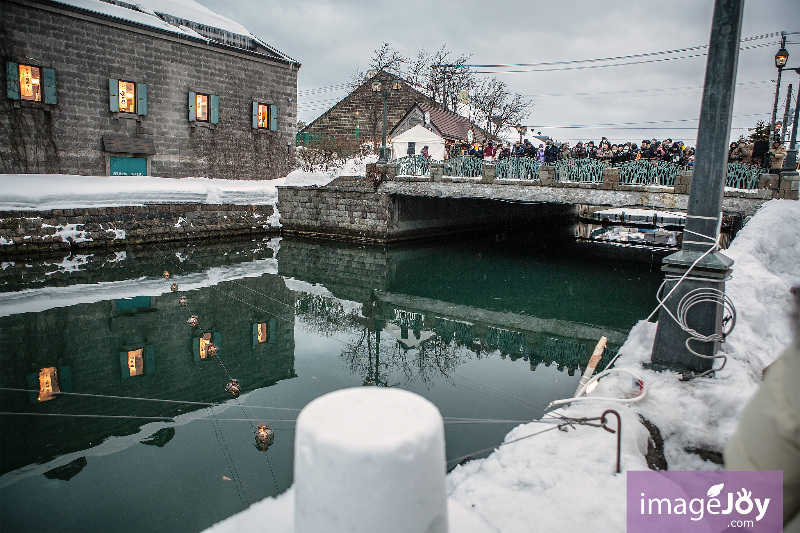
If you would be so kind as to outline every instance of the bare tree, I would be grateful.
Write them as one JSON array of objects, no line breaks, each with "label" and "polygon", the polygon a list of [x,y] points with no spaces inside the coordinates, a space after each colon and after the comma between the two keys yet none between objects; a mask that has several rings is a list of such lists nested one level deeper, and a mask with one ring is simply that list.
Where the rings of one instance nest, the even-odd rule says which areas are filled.
[{"label": "bare tree", "polygon": [[504,82],[493,77],[493,78],[485,80],[476,87],[472,96],[471,105],[478,115],[478,119],[485,122],[486,131],[490,134],[495,136],[503,129],[519,123],[529,116],[530,101],[516,93],[512,94]]},{"label": "bare tree", "polygon": [[364,83],[370,77],[370,73],[382,70],[396,74],[399,74],[401,66],[408,60],[388,43],[384,42],[379,48],[375,49],[369,62],[369,71],[365,72],[358,69],[351,75],[351,79],[349,83],[351,89],[355,89]]},{"label": "bare tree", "polygon": [[430,71],[428,87],[434,100],[444,108],[456,112],[457,110],[458,96],[461,91],[468,91],[475,87],[475,80],[474,75],[467,65],[471,55],[462,55],[454,58],[444,45],[430,59],[429,69]]}]

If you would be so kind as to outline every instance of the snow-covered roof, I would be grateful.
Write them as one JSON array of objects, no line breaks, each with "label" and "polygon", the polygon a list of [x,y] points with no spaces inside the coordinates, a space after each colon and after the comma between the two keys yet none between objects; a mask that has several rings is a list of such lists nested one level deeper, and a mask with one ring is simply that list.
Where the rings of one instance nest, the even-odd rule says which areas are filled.
[{"label": "snow-covered roof", "polygon": [[258,52],[260,47],[270,55],[282,60],[297,63],[292,58],[267,44],[250,33],[244,26],[205,7],[193,0],[52,0],[52,1],[120,20],[147,26],[162,30]]}]

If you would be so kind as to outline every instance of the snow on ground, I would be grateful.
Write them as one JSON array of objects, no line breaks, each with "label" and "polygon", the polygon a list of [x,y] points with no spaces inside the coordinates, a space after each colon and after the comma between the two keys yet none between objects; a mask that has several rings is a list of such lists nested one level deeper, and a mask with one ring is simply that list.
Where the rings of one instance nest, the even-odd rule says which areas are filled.
[{"label": "snow on ground", "polygon": [[252,205],[275,205],[277,201],[277,186],[321,186],[342,175],[365,175],[366,163],[377,161],[377,155],[349,160],[342,165],[326,171],[308,171],[295,170],[285,177],[271,180],[230,180],[193,177],[179,179],[147,176],[87,176],[52,174],[0,174],[0,211],[17,211],[127,206],[135,206],[151,204],[190,203]]},{"label": "snow on ground", "polygon": [[[728,359],[725,368],[714,377],[680,382],[672,372],[657,373],[643,368],[642,364],[649,361],[657,325],[643,320],[633,328],[621,351],[615,368],[626,369],[643,378],[648,392],[637,402],[625,403],[609,400],[582,401],[551,412],[542,420],[518,426],[506,436],[504,444],[488,457],[458,466],[446,477],[451,510],[454,505],[478,516],[500,532],[557,531],[578,531],[590,524],[596,531],[624,531],[626,527],[626,470],[647,470],[646,457],[649,434],[639,420],[640,414],[656,425],[662,434],[669,470],[711,470],[723,468],[687,450],[703,448],[720,452],[732,436],[745,405],[759,385],[764,367],[776,359],[790,342],[789,309],[789,288],[800,283],[800,202],[776,199],[764,205],[724,253],[735,260],[733,275],[725,290],[737,308],[737,325],[723,346]],[[209,529],[215,533],[237,532],[263,523],[264,518],[282,526],[276,530],[292,532],[293,487],[281,496],[266,499]],[[616,436],[597,427],[573,424],[558,428],[554,417],[598,417],[607,409],[615,409],[622,419],[621,474],[616,474]],[[590,396],[634,399],[638,390],[629,374],[620,373],[603,378]],[[616,429],[616,419],[609,414],[609,427]]]}]

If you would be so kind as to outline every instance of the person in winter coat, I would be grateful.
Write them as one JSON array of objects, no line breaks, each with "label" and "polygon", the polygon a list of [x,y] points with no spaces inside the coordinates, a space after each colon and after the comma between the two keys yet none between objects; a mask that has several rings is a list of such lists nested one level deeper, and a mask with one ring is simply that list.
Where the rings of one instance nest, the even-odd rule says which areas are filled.
[{"label": "person in winter coat", "polygon": [[561,160],[570,159],[572,156],[569,145],[568,143],[563,143],[560,148],[559,151],[558,159]]},{"label": "person in winter coat", "polygon": [[551,139],[548,139],[546,143],[545,154],[545,164],[551,164],[555,163],[558,159],[559,152],[559,148],[554,143]]},{"label": "person in winter coat", "polygon": [[545,144],[540,144],[539,147],[538,152],[538,156],[537,156],[540,163],[545,163],[546,161],[546,149],[544,145]]},{"label": "person in winter coat", "polygon": [[771,162],[771,173],[776,174],[780,173],[785,159],[787,150],[783,144],[778,141],[773,141],[772,148],[768,154]]},{"label": "person in winter coat", "polygon": [[523,143],[524,147],[524,151],[523,153],[524,157],[532,158],[536,158],[537,152],[536,148],[532,145],[528,139],[525,139]]},{"label": "person in winter coat", "polygon": [[597,151],[597,158],[599,161],[611,164],[612,154],[611,146],[606,142],[601,142],[598,150]]},{"label": "person in winter coat", "polygon": [[793,287],[791,291],[794,302],[794,311],[791,318],[794,335],[793,343],[764,372],[763,382],[744,410],[737,429],[724,451],[725,468],[729,470],[781,470],[783,474],[783,532],[800,533],[800,396],[796,388],[800,375],[800,287]]},{"label": "person in winter coat", "polygon": [[589,142],[586,147],[587,153],[588,158],[593,159],[597,159],[597,149],[595,146],[593,141],[589,141]]},{"label": "person in winter coat", "polygon": [[583,159],[588,157],[588,150],[584,147],[583,143],[579,141],[573,149],[573,157],[577,159]]},{"label": "person in winter coat", "polygon": [[489,141],[487,145],[483,151],[483,156],[484,160],[489,161],[495,161],[496,150],[494,146],[492,141]]}]

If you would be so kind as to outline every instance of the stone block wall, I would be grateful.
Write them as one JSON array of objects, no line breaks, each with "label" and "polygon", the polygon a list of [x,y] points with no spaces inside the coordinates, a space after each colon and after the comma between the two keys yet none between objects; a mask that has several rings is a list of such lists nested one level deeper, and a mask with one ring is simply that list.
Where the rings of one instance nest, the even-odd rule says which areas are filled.
[{"label": "stone block wall", "polygon": [[[297,117],[296,102],[298,65],[254,53],[112,19],[54,2],[33,2],[29,0],[5,0],[1,24],[2,60],[55,69],[57,104],[48,104],[8,99],[4,85],[0,97],[0,173],[55,173],[89,175],[109,175],[109,156],[146,155],[104,152],[103,135],[117,135],[152,142],[155,153],[147,156],[149,174],[164,177],[200,176],[233,179],[265,179],[286,176],[294,160],[294,141]],[[109,102],[109,78],[147,84],[147,116],[111,112]],[[219,123],[189,122],[189,91],[219,96]],[[278,130],[252,129],[252,101],[278,106]]]},{"label": "stone block wall", "polygon": [[273,230],[267,221],[274,211],[273,206],[265,205],[254,206],[198,204],[162,204],[158,205],[72,209],[55,209],[47,211],[12,211],[0,212],[0,256],[47,254],[75,249],[84,249],[175,241],[265,234]]}]

